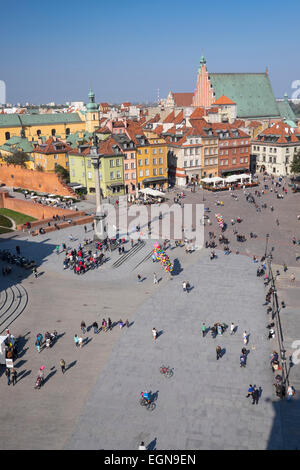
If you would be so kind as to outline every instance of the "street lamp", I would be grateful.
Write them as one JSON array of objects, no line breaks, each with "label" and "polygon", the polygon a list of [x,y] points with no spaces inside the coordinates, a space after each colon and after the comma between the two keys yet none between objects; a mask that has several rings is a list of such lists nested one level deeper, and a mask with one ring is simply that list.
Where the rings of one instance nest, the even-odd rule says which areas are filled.
[{"label": "street lamp", "polygon": [[268,232],[266,235],[266,240],[265,255],[264,255],[266,258],[267,254],[267,248],[269,236]]}]

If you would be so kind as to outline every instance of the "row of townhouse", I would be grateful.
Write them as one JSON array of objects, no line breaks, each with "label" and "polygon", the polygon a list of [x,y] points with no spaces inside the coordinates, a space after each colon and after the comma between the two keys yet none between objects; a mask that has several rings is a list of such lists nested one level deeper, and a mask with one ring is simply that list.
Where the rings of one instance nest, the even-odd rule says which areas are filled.
[{"label": "row of townhouse", "polygon": [[[102,139],[99,143],[97,152],[101,155],[100,178],[100,183],[103,196],[108,197],[113,195],[136,194],[137,190],[149,187],[159,189],[165,189],[168,184],[167,143],[163,138],[152,132],[144,132],[137,122],[129,120],[107,122],[104,128],[95,131],[97,135],[102,135]],[[91,142],[87,145],[81,146],[69,153],[69,162],[70,182],[86,187],[89,194],[95,192],[94,172],[91,161]]]}]

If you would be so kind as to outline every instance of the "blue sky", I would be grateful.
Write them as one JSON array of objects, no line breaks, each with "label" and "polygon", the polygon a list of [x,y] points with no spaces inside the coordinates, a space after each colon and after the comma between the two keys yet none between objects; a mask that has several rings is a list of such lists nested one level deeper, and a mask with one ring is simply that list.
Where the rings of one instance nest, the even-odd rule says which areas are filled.
[{"label": "blue sky", "polygon": [[254,0],[250,1],[224,0],[203,1],[189,0],[122,0],[111,1],[93,0],[46,0],[8,1],[0,0],[1,10],[0,46],[1,58],[0,79],[6,82],[7,102],[29,101],[33,103],[60,102],[79,100],[87,101],[89,86],[95,91],[97,101],[119,102],[127,100],[138,102],[155,101],[158,87],[163,98],[171,90],[181,92],[194,90],[200,57],[204,52],[209,72],[263,72],[267,65],[275,94],[279,98],[285,92],[292,94],[291,83],[295,80],[300,80],[299,52],[300,48],[299,24],[300,0]]}]

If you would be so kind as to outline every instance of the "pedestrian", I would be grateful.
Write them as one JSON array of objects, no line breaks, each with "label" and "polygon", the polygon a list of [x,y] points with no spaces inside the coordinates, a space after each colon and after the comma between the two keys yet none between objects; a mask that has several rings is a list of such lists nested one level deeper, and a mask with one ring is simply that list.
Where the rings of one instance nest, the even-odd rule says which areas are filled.
[{"label": "pedestrian", "polygon": [[156,273],[154,273],[153,276],[153,282],[154,284],[158,284],[158,281]]},{"label": "pedestrian", "polygon": [[243,354],[241,354],[240,357],[240,367],[246,367],[246,356]]},{"label": "pedestrian", "polygon": [[17,380],[17,371],[13,368],[12,367],[11,374],[13,386],[16,384]]},{"label": "pedestrian", "polygon": [[254,385],[254,389],[252,393],[252,405],[257,404],[258,404],[259,396],[259,391]]},{"label": "pedestrian", "polygon": [[137,275],[138,282],[142,282],[142,278],[140,274]]},{"label": "pedestrian", "polygon": [[140,445],[139,446],[138,450],[146,450],[146,445],[145,447],[144,441],[141,441]]},{"label": "pedestrian", "polygon": [[60,245],[58,245],[56,246],[56,250],[57,256],[59,254],[60,250]]},{"label": "pedestrian", "polygon": [[74,335],[74,341],[77,348],[79,345],[79,339],[77,334]]},{"label": "pedestrian", "polygon": [[35,267],[33,267],[33,272],[36,279],[38,276],[37,268]]},{"label": "pedestrian", "polygon": [[94,334],[97,334],[98,332],[98,323],[95,321],[92,325],[92,326],[94,329]]},{"label": "pedestrian", "polygon": [[84,230],[86,234],[87,232],[87,227],[88,226],[84,225]]},{"label": "pedestrian", "polygon": [[183,292],[186,292],[187,288],[187,282],[185,281],[184,280],[182,284]]},{"label": "pedestrian", "polygon": [[253,388],[252,384],[250,384],[248,389],[248,393],[246,397],[247,398],[251,396],[252,396],[253,390],[254,392],[254,386]]},{"label": "pedestrian", "polygon": [[112,322],[110,318],[108,318],[108,328],[111,332],[112,328]]},{"label": "pedestrian", "polygon": [[243,341],[246,346],[248,342],[248,336],[246,331],[244,331],[243,334]]},{"label": "pedestrian", "polygon": [[60,363],[61,370],[64,375],[65,372],[65,364],[66,366],[64,359],[61,359],[59,365]]},{"label": "pedestrian", "polygon": [[10,385],[10,372],[11,374],[10,368],[6,367],[5,373],[6,377],[7,375],[8,385]]},{"label": "pedestrian", "polygon": [[235,332],[235,326],[233,322],[232,322],[230,326],[230,333],[232,336]]},{"label": "pedestrian", "polygon": [[128,318],[125,322],[126,327],[129,328],[129,323]]},{"label": "pedestrian", "polygon": [[107,323],[105,319],[103,319],[102,322],[102,331],[106,332],[107,330]]},{"label": "pedestrian", "polygon": [[202,331],[202,336],[205,337],[206,331],[206,326],[204,322],[202,325],[202,329],[201,327]]},{"label": "pedestrian", "polygon": [[295,281],[295,275],[293,272],[290,277],[291,284],[292,283]]},{"label": "pedestrian", "polygon": [[124,325],[123,321],[122,320],[121,318],[119,321],[119,325],[120,329],[122,329]]},{"label": "pedestrian", "polygon": [[40,354],[40,341],[37,337],[35,344],[37,350]]},{"label": "pedestrian", "polygon": [[158,339],[157,338],[157,332],[156,328],[152,328],[152,335],[154,340]]},{"label": "pedestrian", "polygon": [[290,401],[295,394],[295,391],[293,386],[289,385],[288,389],[287,390],[287,400]]},{"label": "pedestrian", "polygon": [[83,338],[82,337],[78,337],[78,343],[80,348],[82,348],[83,344]]},{"label": "pedestrian", "polygon": [[286,264],[284,264],[283,267],[284,272],[288,271],[286,270],[288,269]]},{"label": "pedestrian", "polygon": [[80,326],[81,328],[82,333],[85,334],[86,330],[86,325],[84,321],[82,321]]},{"label": "pedestrian", "polygon": [[219,345],[216,347],[216,359],[219,360],[217,359],[221,358],[222,353],[221,348]]},{"label": "pedestrian", "polygon": [[69,236],[69,240],[72,241],[73,241],[73,237],[71,233]]}]

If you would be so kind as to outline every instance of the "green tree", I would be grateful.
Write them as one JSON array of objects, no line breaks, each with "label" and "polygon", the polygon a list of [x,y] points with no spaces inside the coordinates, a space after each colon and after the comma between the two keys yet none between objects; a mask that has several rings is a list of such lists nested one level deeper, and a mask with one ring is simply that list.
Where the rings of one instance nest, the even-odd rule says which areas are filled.
[{"label": "green tree", "polygon": [[300,150],[298,153],[294,155],[293,161],[291,165],[291,172],[294,174],[300,174]]},{"label": "green tree", "polygon": [[68,170],[67,170],[62,166],[58,164],[58,165],[55,166],[55,173],[60,175],[65,182],[69,183],[70,181],[70,176]]},{"label": "green tree", "polygon": [[22,151],[15,151],[12,155],[6,156],[4,157],[4,161],[9,164],[19,165],[20,166],[24,168],[26,168],[26,162],[30,160],[30,159],[29,155]]}]

